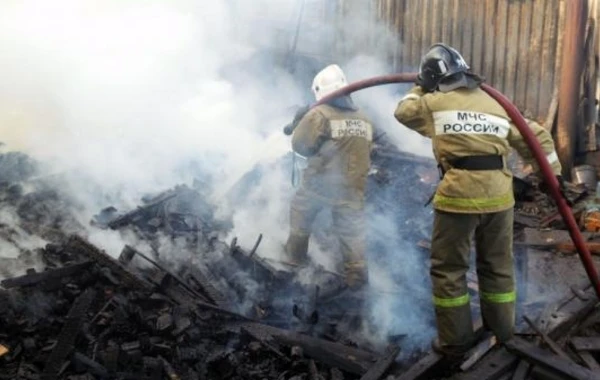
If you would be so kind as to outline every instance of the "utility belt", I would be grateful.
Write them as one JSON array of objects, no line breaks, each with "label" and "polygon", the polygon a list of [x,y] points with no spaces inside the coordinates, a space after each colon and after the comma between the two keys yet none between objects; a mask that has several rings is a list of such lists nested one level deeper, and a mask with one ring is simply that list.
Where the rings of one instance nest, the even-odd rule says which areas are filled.
[{"label": "utility belt", "polygon": [[[478,171],[479,170],[502,170],[504,167],[504,163],[503,156],[499,155],[476,155],[472,156],[464,156],[452,160],[448,160],[448,164],[453,168],[464,170]],[[440,179],[444,178],[445,172],[442,166],[438,164],[438,168],[440,173]]]},{"label": "utility belt", "polygon": [[[504,167],[504,160],[502,155],[474,155],[472,156],[465,156],[450,160],[447,161],[451,168],[474,171],[481,170],[502,170]],[[438,168],[440,176],[440,180],[442,180],[446,173],[441,164],[438,164]],[[435,190],[425,205],[426,208],[433,200],[436,192]]]}]

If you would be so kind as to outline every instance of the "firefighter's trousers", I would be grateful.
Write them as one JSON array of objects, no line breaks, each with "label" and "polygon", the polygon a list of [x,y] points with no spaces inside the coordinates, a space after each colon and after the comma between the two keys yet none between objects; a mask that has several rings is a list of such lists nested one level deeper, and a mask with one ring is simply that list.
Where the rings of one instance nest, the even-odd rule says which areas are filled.
[{"label": "firefighter's trousers", "polygon": [[331,210],[333,222],[333,228],[336,235],[344,262],[344,274],[346,283],[352,287],[363,285],[367,282],[367,268],[365,258],[365,226],[364,203],[360,202],[332,201],[309,192],[301,188],[296,193],[291,203],[290,212],[290,233],[284,249],[289,257],[297,264],[303,265],[308,263],[308,248],[312,225],[321,210]]},{"label": "firefighter's trousers", "polygon": [[513,229],[513,208],[505,211],[483,214],[466,214],[435,211],[431,251],[431,275],[439,341],[442,345],[464,347],[473,343],[474,335],[466,276],[469,266],[470,247],[473,237],[475,242],[477,273],[479,284],[479,292],[483,322],[496,336],[500,343],[512,338],[515,320],[515,310],[516,292],[513,255],[512,251]]}]

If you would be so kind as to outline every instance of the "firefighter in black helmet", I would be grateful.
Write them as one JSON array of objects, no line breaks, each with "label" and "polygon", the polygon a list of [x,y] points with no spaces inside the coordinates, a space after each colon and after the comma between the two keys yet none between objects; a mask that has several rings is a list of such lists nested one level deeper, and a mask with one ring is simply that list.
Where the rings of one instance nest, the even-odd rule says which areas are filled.
[{"label": "firefighter in black helmet", "polygon": [[[492,330],[500,343],[512,338],[515,320],[515,279],[512,247],[513,231],[513,207],[512,174],[505,163],[511,146],[537,170],[537,165],[524,140],[501,105],[480,88],[482,78],[472,73],[461,55],[454,49],[444,44],[434,44],[422,58],[417,84],[399,103],[395,112],[396,119],[409,128],[432,139],[434,154],[441,170],[442,177],[433,200],[435,211],[431,250],[431,274],[438,335],[433,348],[451,356],[462,356],[474,341],[474,335],[466,277],[468,271],[471,241],[474,237],[481,309],[484,325]],[[561,168],[551,135],[535,122],[529,121],[529,125],[540,142],[556,175],[560,175]]]}]

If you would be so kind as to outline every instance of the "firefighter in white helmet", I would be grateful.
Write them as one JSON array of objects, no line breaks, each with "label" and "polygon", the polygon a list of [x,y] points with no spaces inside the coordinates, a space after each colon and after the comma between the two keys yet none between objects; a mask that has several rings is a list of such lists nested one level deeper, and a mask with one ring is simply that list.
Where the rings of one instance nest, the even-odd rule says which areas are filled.
[{"label": "firefighter in white helmet", "polygon": [[[332,213],[333,227],[338,240],[344,263],[344,284],[351,289],[356,289],[368,283],[367,268],[365,258],[365,220],[364,211],[365,191],[367,176],[370,165],[370,152],[372,147],[373,129],[371,123],[355,106],[350,96],[342,96],[310,109],[299,121],[292,136],[292,147],[295,153],[308,158],[300,186],[291,203],[290,218],[290,232],[285,247],[285,251],[293,262],[300,265],[308,264],[308,247],[312,224],[320,210],[326,209]],[[347,85],[346,77],[338,65],[329,65],[315,76],[312,87],[316,101]]]}]

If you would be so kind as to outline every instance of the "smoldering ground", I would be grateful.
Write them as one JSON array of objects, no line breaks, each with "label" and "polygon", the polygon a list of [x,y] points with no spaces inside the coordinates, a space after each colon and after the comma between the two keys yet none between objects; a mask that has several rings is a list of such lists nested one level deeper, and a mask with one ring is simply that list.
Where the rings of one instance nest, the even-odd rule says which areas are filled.
[{"label": "smoldering ground", "polygon": [[[304,18],[299,18],[300,2],[279,0],[202,2],[188,0],[170,1],[57,1],[27,0],[3,2],[0,6],[0,47],[5,54],[0,66],[0,132],[9,149],[23,150],[43,163],[45,172],[61,176],[61,189],[82,206],[77,215],[84,226],[100,208],[111,205],[123,210],[134,208],[142,196],[198,179],[205,183],[211,198],[235,224],[226,239],[238,236],[242,244],[250,244],[260,232],[266,236],[258,252],[265,257],[278,258],[287,233],[288,205],[294,190],[290,183],[289,140],[280,130],[291,119],[293,107],[311,101],[310,82],[314,74],[332,61],[346,69],[350,81],[393,71],[386,63],[389,51],[402,45],[383,25],[374,21],[361,5],[343,15],[329,2],[306,1]],[[370,212],[369,232],[390,238],[381,246],[377,261],[369,270],[377,286],[395,285],[401,296],[373,292],[374,320],[382,332],[403,333],[402,326],[410,322],[412,331],[430,331],[430,325],[421,323],[430,312],[429,307],[417,308],[414,295],[427,291],[426,276],[412,248],[403,247],[395,232],[405,208],[399,204],[395,215]],[[407,86],[391,86],[385,89],[370,89],[354,98],[401,150],[430,156],[429,144],[393,120],[393,109]],[[124,243],[140,244],[132,238],[88,227],[91,241],[116,257]],[[327,266],[334,265],[330,252],[322,251],[315,240],[310,247],[315,261]],[[248,180],[252,184],[242,197],[232,197]],[[320,10],[327,16],[320,21],[314,17]],[[172,254],[170,259],[184,263],[184,259]]]}]

